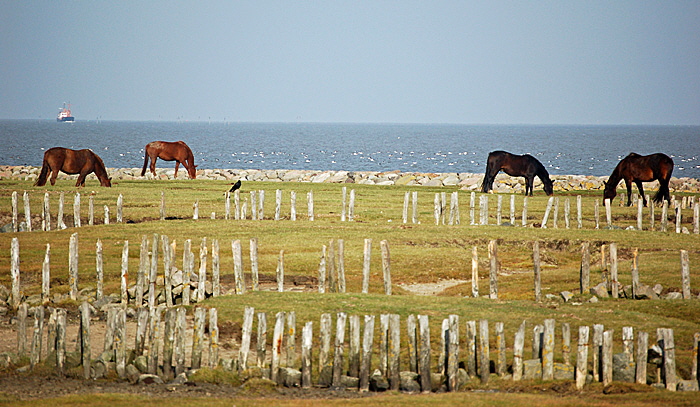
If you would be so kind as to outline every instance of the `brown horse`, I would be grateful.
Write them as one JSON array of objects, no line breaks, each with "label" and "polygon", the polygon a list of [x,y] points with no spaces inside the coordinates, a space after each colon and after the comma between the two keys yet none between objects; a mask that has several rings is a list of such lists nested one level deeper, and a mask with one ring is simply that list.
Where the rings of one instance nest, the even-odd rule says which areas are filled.
[{"label": "brown horse", "polygon": [[151,161],[150,168],[153,175],[157,175],[155,171],[157,158],[167,161],[176,161],[175,170],[175,176],[176,178],[180,163],[187,169],[190,179],[196,179],[196,167],[194,164],[194,157],[190,148],[182,141],[173,142],[159,141],[149,142],[145,147],[145,158],[141,176],[144,176],[147,168],[149,157]]},{"label": "brown horse", "polygon": [[632,181],[636,184],[645,206],[648,205],[643,191],[642,182],[650,182],[655,180],[659,180],[659,189],[653,200],[658,203],[665,199],[670,202],[669,182],[672,175],[674,164],[672,159],[663,153],[659,153],[643,156],[635,153],[631,153],[620,161],[605,184],[604,195],[604,199],[615,199],[617,186],[623,178],[627,189],[627,206],[631,206],[631,201]]},{"label": "brown horse", "polygon": [[43,162],[41,172],[35,183],[36,186],[44,186],[50,173],[51,173],[50,181],[51,185],[55,185],[55,181],[60,170],[67,174],[79,174],[75,187],[85,186],[85,177],[90,173],[94,173],[100,181],[100,185],[106,187],[111,187],[111,178],[109,178],[102,159],[90,149],[73,150],[61,147],[56,147],[48,149],[44,154]]},{"label": "brown horse", "polygon": [[526,183],[525,194],[532,196],[533,192],[534,177],[538,176],[542,182],[545,193],[549,196],[553,195],[553,184],[545,167],[535,158],[528,154],[522,155],[517,155],[502,151],[494,151],[489,154],[484,179],[482,183],[482,192],[486,193],[490,191],[496,176],[500,170],[511,176],[521,176],[525,178]]}]

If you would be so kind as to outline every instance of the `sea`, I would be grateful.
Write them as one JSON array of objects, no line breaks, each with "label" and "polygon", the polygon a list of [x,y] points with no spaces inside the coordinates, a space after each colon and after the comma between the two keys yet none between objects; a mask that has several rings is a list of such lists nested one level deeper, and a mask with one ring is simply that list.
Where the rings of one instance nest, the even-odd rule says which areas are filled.
[{"label": "sea", "polygon": [[[233,122],[77,121],[70,123],[60,123],[53,120],[0,120],[0,165],[22,165],[41,166],[44,151],[55,146],[77,149],[90,148],[102,158],[108,168],[142,168],[144,160],[144,146],[152,140],[185,141],[193,151],[198,169],[275,169],[420,172],[427,173],[483,173],[489,151],[503,150],[518,154],[531,154],[541,161],[552,175],[610,175],[618,161],[631,152],[645,155],[662,151],[675,161],[674,177],[700,178],[700,126],[596,125],[487,125],[451,124],[274,123]],[[174,167],[173,163],[159,161],[158,168]]]}]

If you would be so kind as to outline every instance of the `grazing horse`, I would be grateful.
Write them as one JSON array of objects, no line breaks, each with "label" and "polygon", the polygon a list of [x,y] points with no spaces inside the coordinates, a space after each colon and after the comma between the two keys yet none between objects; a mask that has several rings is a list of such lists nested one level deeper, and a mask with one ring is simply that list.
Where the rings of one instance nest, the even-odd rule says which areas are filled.
[{"label": "grazing horse", "polygon": [[605,185],[604,194],[604,199],[614,199],[616,195],[616,190],[620,180],[624,179],[627,190],[627,206],[631,206],[631,200],[632,182],[635,183],[643,200],[644,206],[648,205],[643,191],[642,182],[650,182],[655,180],[659,180],[659,189],[653,199],[657,203],[661,203],[664,199],[670,202],[669,182],[672,175],[674,164],[672,159],[663,153],[657,153],[645,156],[634,153],[631,153],[618,163]]},{"label": "grazing horse", "polygon": [[535,158],[528,154],[522,155],[517,155],[502,151],[494,151],[489,154],[484,179],[482,183],[482,192],[486,193],[490,191],[496,176],[500,170],[511,176],[521,176],[525,178],[526,183],[525,194],[532,196],[533,194],[534,177],[538,176],[542,182],[545,193],[549,196],[553,195],[553,183],[545,167]]},{"label": "grazing horse", "polygon": [[44,155],[41,172],[34,185],[37,186],[44,186],[50,173],[51,173],[50,182],[53,187],[59,172],[62,171],[67,174],[79,174],[76,184],[76,187],[84,186],[86,176],[94,172],[100,182],[100,186],[111,187],[111,178],[109,178],[102,159],[90,149],[73,150],[61,147],[53,147],[46,151]]},{"label": "grazing horse", "polygon": [[145,158],[141,176],[144,176],[147,168],[149,157],[151,161],[150,170],[155,177],[156,160],[159,158],[166,161],[176,161],[175,170],[175,176],[176,178],[180,163],[184,166],[188,172],[189,178],[196,179],[196,165],[194,165],[194,156],[189,146],[182,141],[171,142],[161,141],[149,142],[145,147]]}]

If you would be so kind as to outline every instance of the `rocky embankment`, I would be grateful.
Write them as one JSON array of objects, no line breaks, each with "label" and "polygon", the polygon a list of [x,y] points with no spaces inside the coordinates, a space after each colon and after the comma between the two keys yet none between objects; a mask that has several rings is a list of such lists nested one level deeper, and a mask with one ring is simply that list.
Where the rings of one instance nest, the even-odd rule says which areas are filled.
[{"label": "rocky embankment", "polygon": [[[363,171],[323,171],[301,170],[207,169],[197,170],[197,178],[233,182],[238,180],[247,181],[333,183],[347,183],[377,185],[399,185],[440,187],[445,186],[452,186],[467,190],[479,190],[484,174],[466,173],[426,173],[391,171],[385,172]],[[608,177],[602,177],[578,175],[553,175],[554,189],[560,191],[589,190],[602,190]],[[0,179],[36,180],[41,168],[29,166],[0,166]],[[496,192],[511,193],[524,192],[525,183],[523,177],[511,177],[502,173],[497,176],[493,186]],[[677,178],[673,177],[670,186],[672,192],[700,192],[700,180],[693,178]],[[113,180],[122,180],[143,179],[140,168],[107,168],[108,172]],[[156,179],[174,179],[174,168],[163,168],[157,170]],[[176,179],[187,179],[187,172],[181,168]],[[74,179],[78,176],[60,173],[58,179]],[[645,184],[646,189],[657,189],[658,183]],[[541,182],[536,177],[535,188],[541,188]],[[145,179],[155,178],[148,172]],[[96,179],[92,173],[87,180]]]}]

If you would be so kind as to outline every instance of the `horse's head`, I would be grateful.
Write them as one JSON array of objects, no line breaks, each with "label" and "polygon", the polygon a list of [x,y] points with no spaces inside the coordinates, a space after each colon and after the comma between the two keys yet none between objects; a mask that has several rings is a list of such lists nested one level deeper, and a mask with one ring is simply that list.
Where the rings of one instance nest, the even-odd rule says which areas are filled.
[{"label": "horse's head", "polygon": [[103,187],[111,187],[111,177],[107,178],[105,176],[104,180],[103,178],[98,178],[100,181],[100,185]]},{"label": "horse's head", "polygon": [[547,196],[552,196],[553,194],[553,181],[548,177],[546,177],[542,180],[543,184],[543,188]]},{"label": "horse's head", "polygon": [[604,199],[610,199],[611,201],[615,198],[616,194],[616,187],[618,186],[610,182],[603,181],[604,185]]},{"label": "horse's head", "polygon": [[186,170],[188,170],[188,174],[191,179],[196,179],[196,170],[197,166],[196,165],[192,165]]}]

